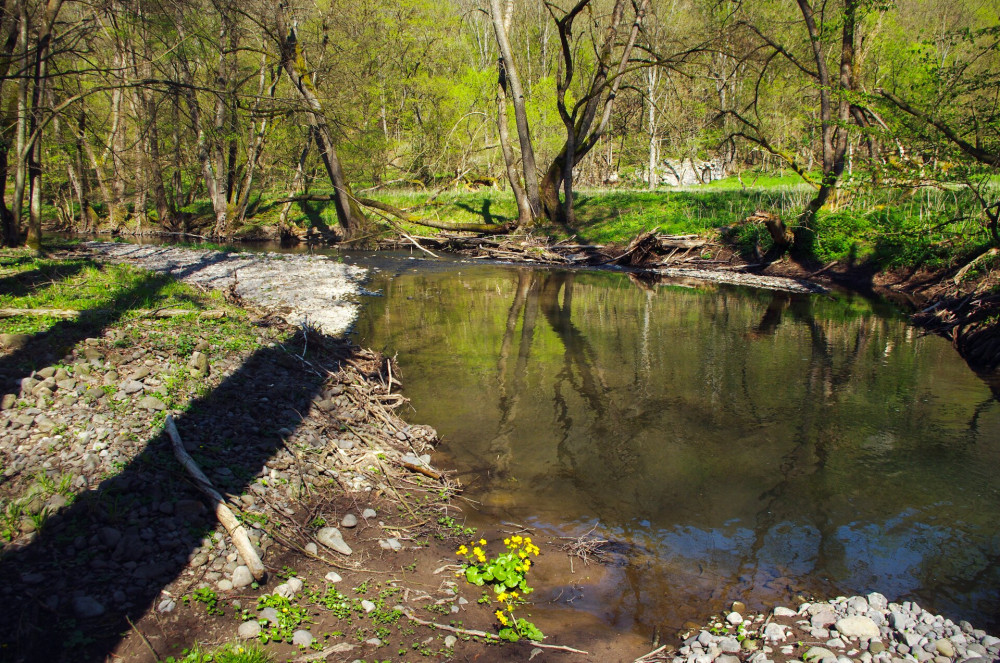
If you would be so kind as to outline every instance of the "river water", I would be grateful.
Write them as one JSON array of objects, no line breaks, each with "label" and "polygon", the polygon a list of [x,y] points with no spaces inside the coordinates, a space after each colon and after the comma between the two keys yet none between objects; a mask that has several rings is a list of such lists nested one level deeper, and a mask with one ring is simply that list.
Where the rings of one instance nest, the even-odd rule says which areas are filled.
[{"label": "river water", "polygon": [[465,487],[468,522],[489,530],[506,521],[534,528],[546,541],[589,533],[613,542],[607,565],[549,564],[533,597],[545,619],[565,619],[567,611],[636,635],[678,629],[689,619],[705,618],[738,598],[757,608],[791,603],[797,593],[831,596],[879,591],[893,600],[916,599],[923,607],[994,630],[1000,622],[1000,404],[943,339],[923,336],[889,305],[850,295],[798,295],[688,281],[645,283],[620,273],[562,271],[454,263],[425,270],[414,261],[385,264],[368,288],[382,294],[367,299],[355,332],[357,342],[397,357],[414,411],[410,419],[436,427],[444,439],[434,464],[455,469]]}]

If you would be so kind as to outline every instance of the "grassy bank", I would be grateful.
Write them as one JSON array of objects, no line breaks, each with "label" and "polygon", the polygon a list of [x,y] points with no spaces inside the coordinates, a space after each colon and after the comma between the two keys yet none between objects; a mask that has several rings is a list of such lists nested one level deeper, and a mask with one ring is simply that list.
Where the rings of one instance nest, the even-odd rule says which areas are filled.
[{"label": "grassy bank", "polygon": [[[989,236],[979,204],[970,190],[954,187],[860,187],[848,185],[841,189],[805,233],[800,233],[799,257],[825,264],[833,260],[853,266],[868,263],[879,269],[924,267],[938,269],[960,264],[989,247]],[[621,189],[582,189],[576,193],[575,207],[578,220],[574,228],[541,225],[533,233],[562,240],[570,235],[587,244],[625,244],[642,231],[713,236],[734,244],[747,258],[770,249],[771,240],[763,226],[743,222],[758,209],[777,214],[793,228],[798,214],[813,196],[813,189],[793,176],[770,176],[749,174],[695,187],[663,188],[653,191]],[[363,191],[359,193],[430,219],[452,223],[505,223],[517,217],[516,205],[510,192],[485,188],[477,190],[452,190],[437,194],[423,190]],[[332,202],[301,202],[293,204],[288,219],[295,228],[325,230],[338,225]],[[275,226],[283,205],[268,202],[265,197],[254,207],[254,215],[237,234],[252,236]],[[407,230],[422,236],[439,232],[427,227],[404,224]],[[207,205],[197,213],[207,218],[211,212]],[[990,186],[994,192],[1000,187],[996,182]],[[313,194],[330,193],[314,189]]]}]

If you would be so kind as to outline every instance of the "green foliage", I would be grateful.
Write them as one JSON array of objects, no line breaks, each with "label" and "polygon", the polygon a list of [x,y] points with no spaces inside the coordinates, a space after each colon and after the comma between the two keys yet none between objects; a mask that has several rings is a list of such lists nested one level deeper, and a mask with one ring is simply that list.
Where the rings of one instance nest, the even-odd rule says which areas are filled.
[{"label": "green foliage", "polygon": [[273,663],[273,658],[261,648],[251,644],[227,644],[213,651],[206,651],[199,646],[189,650],[184,650],[179,658],[172,656],[165,658],[163,663]]},{"label": "green foliage", "polygon": [[215,591],[208,587],[202,587],[192,591],[191,598],[194,602],[204,604],[208,614],[213,615],[223,615],[224,611],[219,605],[219,597]]},{"label": "green foliage", "polygon": [[531,622],[514,614],[516,608],[526,603],[523,597],[534,591],[527,583],[527,575],[531,565],[531,556],[537,556],[541,550],[532,543],[531,538],[515,535],[503,540],[506,552],[488,558],[485,549],[487,542],[484,538],[459,547],[455,554],[466,559],[462,573],[468,582],[478,587],[487,586],[493,589],[494,597],[500,607],[493,613],[500,624],[498,634],[503,640],[514,641],[524,638],[540,642],[544,637],[541,631]]},{"label": "green foliage", "polygon": [[302,624],[310,621],[305,608],[279,595],[272,594],[258,597],[257,611],[267,608],[273,608],[277,614],[276,620],[260,624],[262,628],[259,637],[262,643],[266,644],[271,641],[282,641],[290,643],[294,633]]}]

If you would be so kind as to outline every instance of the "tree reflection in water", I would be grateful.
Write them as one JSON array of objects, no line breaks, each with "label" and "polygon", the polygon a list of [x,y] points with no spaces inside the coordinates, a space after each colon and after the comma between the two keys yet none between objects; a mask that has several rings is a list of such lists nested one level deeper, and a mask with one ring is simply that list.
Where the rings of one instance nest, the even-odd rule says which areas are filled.
[{"label": "tree reflection in water", "polygon": [[[621,628],[679,627],[690,615],[715,611],[736,597],[758,604],[787,601],[798,590],[827,594],[880,591],[892,598],[906,598],[985,627],[998,625],[1000,530],[995,518],[1000,480],[991,469],[1000,459],[1000,406],[987,388],[941,339],[920,337],[899,315],[859,298],[802,296],[680,281],[653,283],[622,275],[461,266],[462,273],[417,273],[381,283],[388,297],[376,300],[358,329],[364,343],[399,353],[418,420],[436,426],[448,442],[442,451],[463,476],[468,496],[485,504],[480,518],[524,521],[560,536],[580,535],[598,522],[600,535],[624,542],[622,563],[570,607],[589,610]],[[547,588],[552,599],[573,579],[566,577]]]}]

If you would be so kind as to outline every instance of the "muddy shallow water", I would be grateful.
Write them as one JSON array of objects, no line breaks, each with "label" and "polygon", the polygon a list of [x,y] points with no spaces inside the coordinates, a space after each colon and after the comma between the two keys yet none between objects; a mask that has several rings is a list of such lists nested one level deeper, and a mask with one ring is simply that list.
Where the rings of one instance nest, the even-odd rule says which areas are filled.
[{"label": "muddy shallow water", "polygon": [[593,621],[644,637],[657,627],[667,632],[717,611],[737,597],[754,607],[790,602],[797,592],[832,595],[878,591],[993,630],[1000,624],[1000,472],[1000,404],[944,340],[922,336],[890,307],[856,297],[787,294],[682,280],[649,285],[619,274],[454,264],[427,271],[403,261],[386,265],[367,286],[383,296],[367,298],[354,335],[359,343],[398,356],[417,421],[437,427],[445,441],[434,464],[455,468],[480,511],[468,509],[470,522],[488,529],[503,521],[527,524],[553,537],[575,537],[590,531],[615,543],[610,567],[540,568],[537,610],[541,619]]}]

